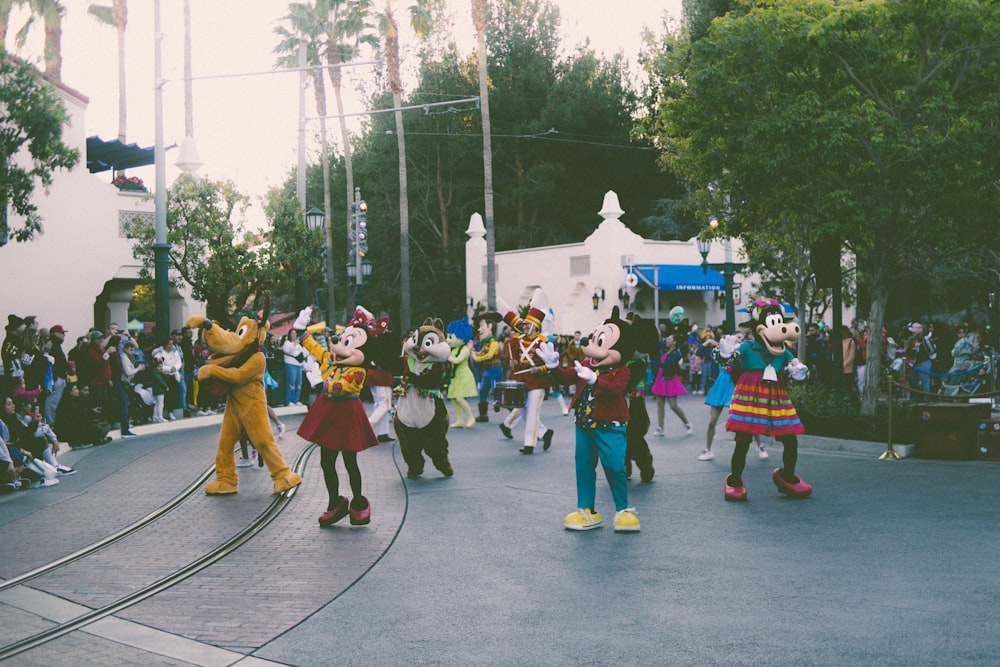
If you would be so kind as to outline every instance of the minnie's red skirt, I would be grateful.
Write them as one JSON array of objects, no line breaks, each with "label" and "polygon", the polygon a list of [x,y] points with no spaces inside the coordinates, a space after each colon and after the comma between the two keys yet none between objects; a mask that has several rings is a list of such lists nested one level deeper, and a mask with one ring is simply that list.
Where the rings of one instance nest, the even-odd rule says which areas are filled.
[{"label": "minnie's red skirt", "polygon": [[371,426],[361,400],[357,399],[333,400],[320,393],[312,405],[297,432],[300,437],[326,448],[339,451],[361,451],[379,444]]}]

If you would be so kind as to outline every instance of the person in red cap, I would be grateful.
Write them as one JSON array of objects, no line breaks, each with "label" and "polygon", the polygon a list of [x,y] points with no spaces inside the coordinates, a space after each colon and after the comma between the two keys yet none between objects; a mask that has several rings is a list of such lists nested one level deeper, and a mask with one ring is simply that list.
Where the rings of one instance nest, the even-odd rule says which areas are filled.
[{"label": "person in red cap", "polygon": [[523,319],[505,304],[498,303],[504,320],[513,331],[504,348],[504,363],[509,372],[508,380],[524,383],[526,392],[525,407],[513,407],[500,428],[506,438],[513,439],[512,428],[523,418],[525,426],[521,454],[533,454],[535,444],[540,434],[545,452],[550,448],[554,431],[541,423],[540,410],[545,391],[550,385],[550,379],[544,361],[537,355],[538,345],[548,339],[539,332],[546,313],[537,305],[540,295],[537,290],[527,313]]},{"label": "person in red cap", "polygon": [[52,358],[52,389],[46,398],[43,407],[43,414],[47,423],[55,424],[56,411],[67,383],[68,363],[67,358],[62,346],[65,339],[66,329],[60,324],[56,324],[49,329],[50,350],[49,354]]}]

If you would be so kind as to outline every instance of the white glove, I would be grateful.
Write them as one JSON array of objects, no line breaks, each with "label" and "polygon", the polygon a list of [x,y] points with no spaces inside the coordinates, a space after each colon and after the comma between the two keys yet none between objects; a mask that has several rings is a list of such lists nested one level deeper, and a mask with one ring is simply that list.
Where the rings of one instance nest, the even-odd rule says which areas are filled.
[{"label": "white glove", "polygon": [[292,327],[292,328],[300,332],[305,330],[310,325],[311,321],[312,307],[308,306],[301,310]]},{"label": "white glove", "polygon": [[729,358],[735,353],[741,343],[735,335],[726,335],[719,341],[719,354],[724,358]]},{"label": "white glove", "polygon": [[548,369],[553,369],[557,367],[559,363],[559,353],[555,349],[553,343],[547,341],[539,344],[537,351],[537,355],[543,362]]},{"label": "white glove", "polygon": [[787,365],[786,370],[791,378],[796,381],[804,381],[808,376],[808,367],[796,358]]},{"label": "white glove", "polygon": [[578,361],[574,361],[574,369],[578,377],[589,385],[592,385],[596,383],[598,375],[591,367],[584,366]]}]

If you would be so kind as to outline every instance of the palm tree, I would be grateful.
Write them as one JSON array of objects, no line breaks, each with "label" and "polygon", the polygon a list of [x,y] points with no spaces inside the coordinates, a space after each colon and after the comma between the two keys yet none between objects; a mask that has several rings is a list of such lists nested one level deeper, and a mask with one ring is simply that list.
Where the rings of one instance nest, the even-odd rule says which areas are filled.
[{"label": "palm tree", "polygon": [[126,87],[125,64],[125,33],[128,19],[127,0],[112,0],[112,6],[92,4],[88,7],[88,13],[101,23],[115,28],[117,35],[118,59],[118,108],[119,112],[118,135],[118,140],[124,143],[126,139]]},{"label": "palm tree", "polygon": [[[400,56],[398,26],[392,7],[392,0],[386,0],[385,10],[379,15],[381,33],[384,38],[384,44],[390,89],[392,93],[397,137],[399,182],[400,194],[399,204],[400,218],[400,280],[401,284],[400,321],[401,330],[405,331],[409,329],[410,314],[409,223],[405,139],[402,115],[402,93],[403,89],[400,70]],[[430,30],[430,18],[422,3],[418,0],[416,4],[410,6],[411,25],[418,38],[423,38]]]},{"label": "palm tree", "polygon": [[26,0],[0,0],[0,46],[6,48],[6,38],[9,26],[10,16],[14,8],[25,4]]},{"label": "palm tree", "polygon": [[58,81],[61,80],[61,37],[62,29],[61,22],[66,10],[58,0],[0,0],[0,46],[5,46],[10,15],[13,8],[28,5],[32,14],[15,35],[15,43],[18,48],[22,47],[32,26],[38,18],[42,17],[45,33],[44,48],[45,72]]},{"label": "palm tree", "polygon": [[[277,65],[290,68],[297,67],[298,45],[303,42],[307,47],[307,59],[310,66],[322,66],[324,55],[335,97],[345,160],[348,212],[352,208],[354,193],[353,170],[350,139],[343,110],[341,65],[357,57],[361,43],[373,40],[364,22],[371,0],[315,0],[314,4],[289,3],[289,14],[284,17],[291,25],[291,30],[279,26],[274,31],[282,38],[273,51],[280,55]],[[327,222],[327,235],[328,319],[334,318],[334,265],[332,253],[332,212],[329,188],[329,155],[326,124],[327,109],[325,87],[321,68],[310,72],[316,98],[317,112],[319,116],[324,176],[324,206]]]},{"label": "palm tree", "polygon": [[489,310],[494,310],[496,306],[495,269],[495,243],[491,134],[487,66],[486,38],[487,0],[471,0],[472,17],[477,39],[477,51],[480,94],[480,102],[483,132],[484,194],[485,199],[484,212],[487,249],[487,302]]},{"label": "palm tree", "polygon": [[327,291],[327,320],[333,322],[335,309],[332,245],[332,228],[330,191],[329,146],[326,121],[327,107],[325,87],[320,56],[323,51],[326,34],[325,24],[327,16],[325,8],[319,6],[322,0],[318,0],[317,5],[310,5],[306,3],[293,3],[289,5],[289,14],[284,17],[291,25],[291,31],[279,25],[274,31],[281,39],[273,51],[279,55],[277,63],[278,67],[293,68],[298,66],[299,45],[305,45],[307,66],[312,67],[308,74],[313,86],[316,109],[320,124],[321,153],[324,193],[324,210],[327,222],[325,232]]}]

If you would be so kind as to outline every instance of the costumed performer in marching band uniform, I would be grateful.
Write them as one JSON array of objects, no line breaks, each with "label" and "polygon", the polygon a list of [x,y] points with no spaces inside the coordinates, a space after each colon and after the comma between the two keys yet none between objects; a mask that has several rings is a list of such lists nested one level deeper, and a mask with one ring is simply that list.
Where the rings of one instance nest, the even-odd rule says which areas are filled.
[{"label": "costumed performer in marching band uniform", "polygon": [[504,361],[508,369],[508,380],[524,382],[526,393],[525,408],[513,408],[500,427],[505,437],[513,439],[512,429],[522,418],[524,422],[523,446],[519,451],[523,454],[532,454],[540,432],[545,452],[550,448],[554,432],[541,421],[540,411],[545,392],[550,386],[550,379],[544,362],[538,355],[538,346],[548,339],[539,332],[546,313],[538,306],[543,297],[540,289],[535,292],[527,313],[523,319],[499,298],[498,306],[504,314],[503,319],[512,330],[504,350]]},{"label": "costumed performer in marching band uniform", "polygon": [[742,477],[751,440],[754,434],[772,436],[783,444],[783,468],[774,469],[772,480],[780,493],[797,498],[809,496],[813,487],[795,475],[797,459],[797,436],[805,431],[785,388],[784,371],[795,381],[804,381],[808,376],[808,369],[785,346],[799,339],[802,331],[797,324],[786,320],[781,304],[773,299],[755,299],[748,308],[750,320],[742,326],[749,326],[753,338],[740,343],[734,335],[725,336],[719,343],[718,353],[721,358],[740,367],[725,429],[735,433],[736,445],[732,456],[731,473],[726,480],[723,497],[730,501],[747,501],[747,492]]}]

